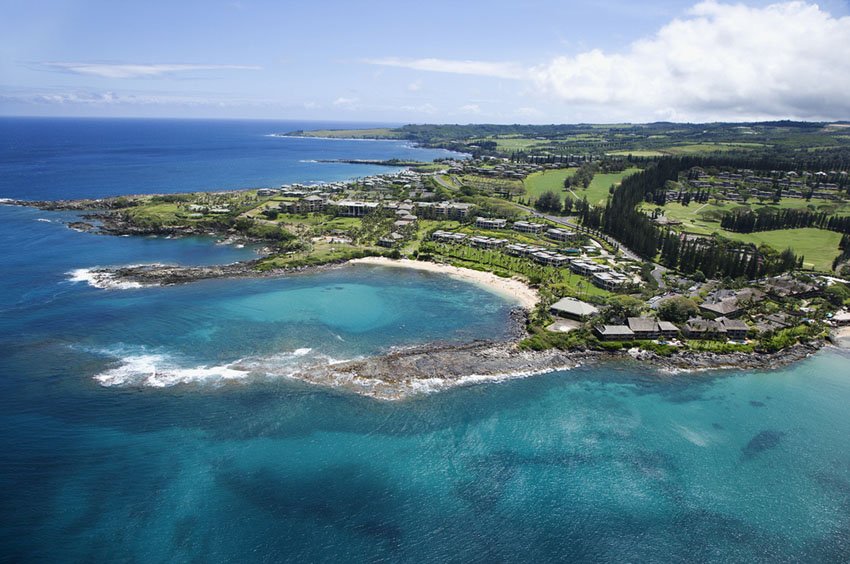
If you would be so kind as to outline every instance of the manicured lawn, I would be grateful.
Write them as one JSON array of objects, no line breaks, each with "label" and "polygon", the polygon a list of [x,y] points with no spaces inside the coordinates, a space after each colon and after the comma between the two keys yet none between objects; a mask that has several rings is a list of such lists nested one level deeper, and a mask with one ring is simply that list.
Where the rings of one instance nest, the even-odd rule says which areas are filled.
[{"label": "manicured lawn", "polygon": [[[682,228],[686,231],[699,234],[709,234],[720,231],[719,217],[721,213],[728,212],[741,207],[748,207],[754,211],[763,208],[786,209],[808,209],[818,212],[823,211],[830,214],[843,215],[850,213],[850,205],[829,200],[806,200],[786,198],[781,200],[779,204],[761,204],[756,201],[752,201],[748,204],[733,202],[700,204],[693,202],[687,206],[677,203],[669,203],[662,207],[665,217],[683,222]],[[640,208],[650,214],[657,206],[645,202]]]},{"label": "manicured lawn", "polygon": [[579,199],[586,197],[589,203],[597,205],[604,204],[609,195],[609,189],[612,184],[618,186],[625,177],[640,171],[638,168],[628,168],[622,172],[606,174],[598,173],[594,176],[588,189],[574,188],[571,194],[575,198]]},{"label": "manicured lawn", "polygon": [[757,143],[697,143],[693,144],[685,144],[668,147],[658,150],[664,153],[672,155],[691,154],[720,152],[724,152],[736,150],[746,150],[756,148],[764,145]]},{"label": "manicured lawn", "polygon": [[573,175],[577,169],[575,168],[567,168],[563,169],[556,169],[533,173],[524,179],[524,183],[526,194],[532,201],[547,191],[552,191],[563,198],[564,192],[564,183],[565,179]]},{"label": "manicured lawn", "polygon": [[142,221],[146,220],[155,222],[162,225],[172,225],[185,222],[177,217],[177,214],[183,211],[177,204],[171,203],[163,203],[161,204],[146,204],[130,209],[128,213],[138,221]]},{"label": "manicured lawn", "polygon": [[745,234],[734,233],[723,231],[724,235],[730,238],[758,245],[766,244],[778,250],[782,250],[791,247],[797,255],[804,255],[804,267],[824,271],[830,271],[834,258],[839,255],[838,245],[841,238],[841,234],[820,229],[810,228],[768,231]]},{"label": "manicured lawn", "polygon": [[[832,261],[839,254],[838,245],[842,235],[834,232],[813,228],[768,231],[745,234],[728,231],[720,228],[719,222],[702,219],[699,212],[700,204],[692,204],[686,207],[676,204],[664,205],[665,216],[683,221],[681,228],[687,232],[706,235],[716,233],[727,238],[759,245],[763,243],[781,251],[791,246],[795,253],[804,255],[804,267],[827,271],[831,270]],[[728,209],[735,206],[729,204],[718,206],[711,204],[702,209]],[[651,211],[654,207],[649,204],[644,204],[644,210]]]}]

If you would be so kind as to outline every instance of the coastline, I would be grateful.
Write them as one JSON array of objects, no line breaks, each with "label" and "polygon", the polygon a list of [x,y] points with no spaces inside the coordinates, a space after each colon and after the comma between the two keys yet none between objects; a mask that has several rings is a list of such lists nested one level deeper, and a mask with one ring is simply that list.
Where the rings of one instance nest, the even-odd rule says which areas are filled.
[{"label": "coastline", "polygon": [[482,383],[492,383],[575,369],[579,367],[607,363],[632,363],[653,369],[658,378],[668,378],[684,373],[694,374],[741,370],[765,371],[783,367],[806,358],[820,350],[824,342],[798,344],[774,353],[691,353],[687,357],[677,355],[666,357],[647,352],[627,351],[563,350],[529,351],[518,350],[515,342],[476,342],[461,344],[433,344],[393,351],[377,356],[322,365],[312,365],[282,375],[295,380],[332,389],[341,389],[378,400],[389,401],[406,400],[420,395]]},{"label": "coastline", "polygon": [[504,278],[489,272],[479,271],[445,264],[407,259],[395,259],[374,256],[349,260],[347,264],[363,264],[410,269],[447,275],[456,279],[475,284],[496,294],[517,302],[523,309],[532,310],[540,302],[540,297],[537,291],[518,278]]}]

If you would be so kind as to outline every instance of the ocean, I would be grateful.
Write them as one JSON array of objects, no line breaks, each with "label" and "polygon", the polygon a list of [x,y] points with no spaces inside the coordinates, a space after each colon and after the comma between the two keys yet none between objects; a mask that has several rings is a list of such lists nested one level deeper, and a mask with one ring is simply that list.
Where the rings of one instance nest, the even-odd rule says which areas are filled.
[{"label": "ocean", "polygon": [[[456,342],[504,336],[512,302],[471,284],[429,273],[360,265],[283,278],[205,281],[179,287],[100,289],[88,284],[87,268],[138,263],[215,264],[255,257],[256,249],[225,244],[212,238],[108,237],[66,229],[74,215],[0,205],[0,292],[0,559],[10,562],[79,561],[346,561],[844,562],[850,553],[850,355],[832,348],[778,371],[666,374],[623,362],[424,394],[390,403],[289,379],[284,375],[307,362],[334,362],[433,341]],[[355,165],[314,163],[319,159],[432,158],[445,154],[400,143],[289,139],[268,136],[293,129],[351,126],[327,123],[5,119],[0,120],[0,198],[42,199],[253,186],[350,178],[387,170]]]}]

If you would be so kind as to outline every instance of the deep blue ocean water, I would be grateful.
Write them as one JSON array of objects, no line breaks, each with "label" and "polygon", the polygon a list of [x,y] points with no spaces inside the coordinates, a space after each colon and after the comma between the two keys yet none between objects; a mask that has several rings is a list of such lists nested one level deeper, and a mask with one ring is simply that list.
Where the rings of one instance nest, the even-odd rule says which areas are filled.
[{"label": "deep blue ocean water", "polygon": [[[211,281],[177,287],[103,290],[85,283],[85,267],[150,262],[213,264],[254,257],[254,249],[218,244],[212,239],[116,238],[73,232],[61,223],[74,216],[0,205],[0,560],[12,562],[139,561],[147,562],[362,561],[844,562],[850,553],[850,356],[832,349],[779,371],[665,376],[635,365],[615,364],[445,391],[398,402],[383,402],[281,378],[246,377],[240,366],[287,368],[300,363],[350,358],[434,340],[459,341],[502,335],[511,303],[480,288],[435,275],[357,265],[283,279]],[[229,161],[216,147],[236,143],[243,125],[206,123],[206,137],[180,131],[182,122],[123,122],[120,136],[109,121],[74,130],[65,119],[17,124],[34,155],[60,153],[48,133],[61,126],[89,139],[85,181],[2,149],[2,196],[41,198],[112,194],[124,191],[106,170],[144,159],[157,139],[194,138],[186,150],[194,163],[225,160],[213,167],[189,164],[175,185],[164,172],[149,172],[174,189],[241,186],[240,177],[216,172],[266,170],[278,184],[301,178],[267,152],[243,147],[239,154],[257,167]],[[374,151],[418,151],[401,145],[313,140],[312,155],[341,150],[343,158],[376,158]],[[328,165],[329,178],[359,175],[359,167]],[[162,191],[135,179],[129,192]],[[10,160],[18,180],[9,182]]]}]

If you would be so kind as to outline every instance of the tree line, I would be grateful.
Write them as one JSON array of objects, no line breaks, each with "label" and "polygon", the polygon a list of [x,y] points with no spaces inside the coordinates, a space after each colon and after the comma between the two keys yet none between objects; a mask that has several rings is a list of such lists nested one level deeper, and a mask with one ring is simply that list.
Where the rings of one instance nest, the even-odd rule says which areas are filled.
[{"label": "tree line", "polygon": [[765,209],[758,212],[748,210],[725,213],[721,219],[721,227],[729,231],[745,233],[774,230],[815,227],[846,234],[850,234],[850,217],[842,216],[830,216],[823,212],[813,212],[808,210],[790,209],[783,209],[773,210]]},{"label": "tree line", "polygon": [[603,209],[577,206],[577,211],[587,226],[599,229],[617,239],[645,259],[654,260],[660,254],[662,264],[689,274],[700,271],[707,276],[719,276],[756,278],[793,269],[802,265],[803,257],[797,257],[789,248],[779,253],[765,246],[758,248],[752,245],[715,238],[685,238],[673,231],[656,225],[644,214],[636,209],[641,201],[656,201],[656,193],[666,190],[666,183],[677,179],[680,172],[696,166],[738,166],[742,168],[767,169],[790,167],[792,163],[780,163],[764,159],[742,159],[699,157],[664,157],[648,164],[644,170],[623,180]]}]

